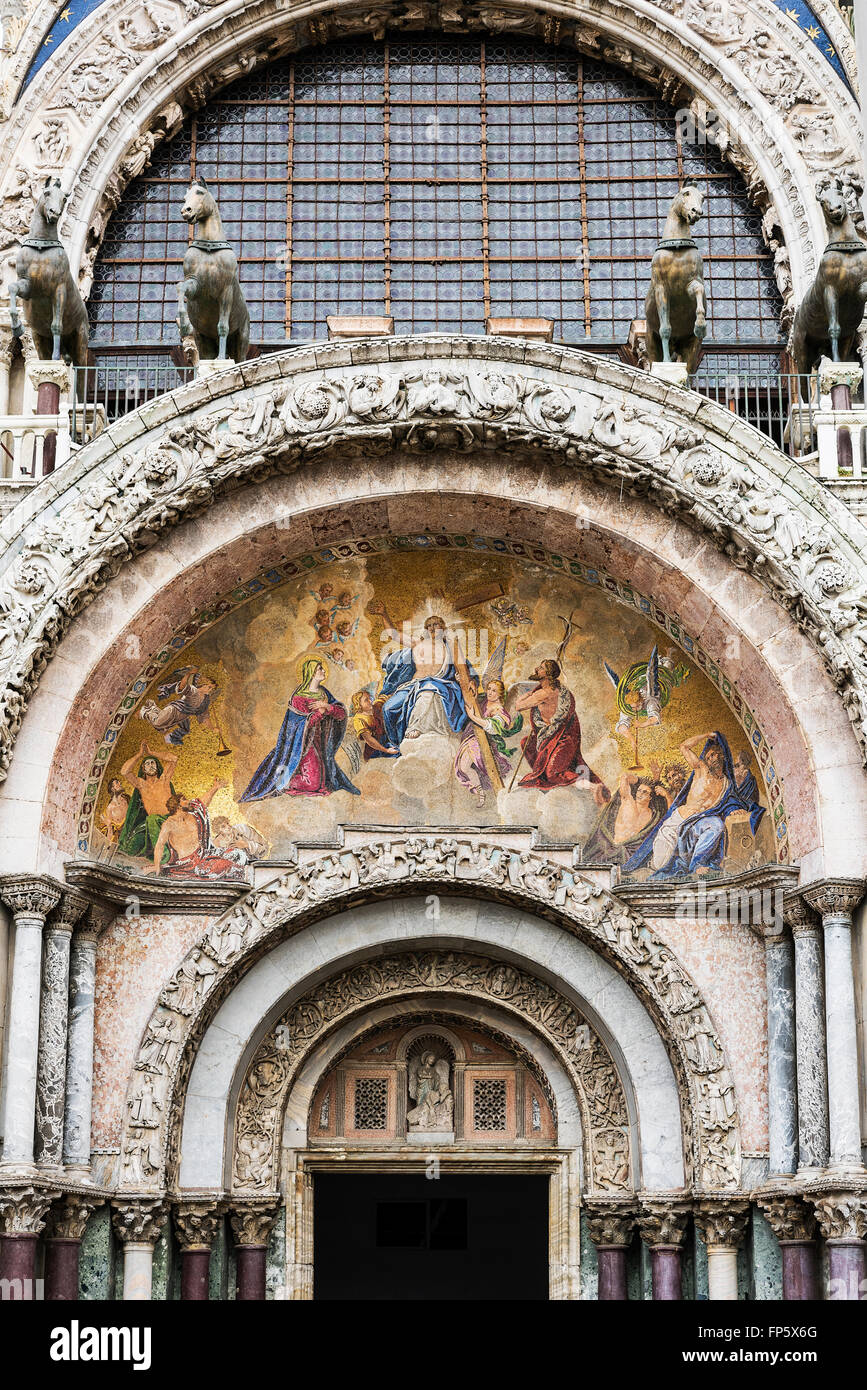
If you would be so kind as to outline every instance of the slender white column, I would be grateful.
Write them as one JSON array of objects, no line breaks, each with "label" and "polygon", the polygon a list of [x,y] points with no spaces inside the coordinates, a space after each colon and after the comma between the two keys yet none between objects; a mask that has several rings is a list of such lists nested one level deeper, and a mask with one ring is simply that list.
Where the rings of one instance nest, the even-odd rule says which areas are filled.
[{"label": "slender white column", "polygon": [[813,908],[822,914],[825,954],[825,998],[828,1080],[830,1159],[831,1167],[862,1167],[855,988],[851,935],[852,925],[851,914],[863,895],[863,883],[853,880],[830,880],[806,889],[804,895]]},{"label": "slender white column", "polygon": [[73,934],[70,966],[68,1043],[66,1065],[66,1105],[63,1148],[64,1164],[69,1168],[89,1170],[91,1155],[91,1129],[93,1073],[94,1001],[97,943],[100,932],[109,919],[109,914],[92,907],[89,915]]},{"label": "slender white column", "polygon": [[150,1301],[152,1294],[152,1275],[154,1247],[167,1217],[168,1209],[160,1199],[130,1199],[113,1202],[113,1217],[114,1229],[124,1248],[123,1301]]},{"label": "slender white column", "polygon": [[708,1264],[708,1296],[710,1301],[736,1301],[738,1296],[737,1253],[746,1233],[749,1216],[749,1204],[743,1201],[730,1201],[722,1199],[710,1199],[700,1202],[694,1212],[695,1224],[707,1248]]},{"label": "slender white column", "polygon": [[60,898],[60,888],[46,877],[7,877],[0,882],[0,896],[14,915],[14,956],[7,1025],[6,1070],[2,1124],[3,1144],[3,1166],[31,1168],[33,1163],[41,982],[42,934],[46,916]]},{"label": "slender white column", "polygon": [[812,910],[802,897],[795,896],[785,904],[785,916],[793,932],[795,949],[796,1034],[799,1171],[824,1169],[828,1162],[828,1105],[824,995],[820,926]]},{"label": "slender white column", "polygon": [[39,1165],[56,1169],[61,1165],[63,1148],[69,988],[70,941],[74,925],[87,909],[89,903],[81,894],[69,890],[64,892],[59,905],[49,920],[43,934],[42,994],[40,1014],[36,1106],[36,1158]]}]

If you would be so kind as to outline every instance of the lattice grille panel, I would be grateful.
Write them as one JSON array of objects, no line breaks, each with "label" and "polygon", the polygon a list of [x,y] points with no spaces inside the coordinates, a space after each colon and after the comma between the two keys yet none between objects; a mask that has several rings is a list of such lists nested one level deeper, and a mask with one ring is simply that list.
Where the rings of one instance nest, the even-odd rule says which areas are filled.
[{"label": "lattice grille panel", "polygon": [[384,1077],[363,1078],[356,1078],[354,1092],[354,1130],[383,1131],[388,1128],[388,1079]]},{"label": "lattice grille panel", "polygon": [[632,318],[642,316],[651,255],[680,177],[691,174],[707,189],[706,214],[697,231],[706,262],[711,340],[778,343],[780,303],[757,212],[749,206],[742,180],[710,145],[684,144],[673,110],[640,80],[570,51],[512,39],[422,38],[337,43],[280,61],[232,85],[189,120],[127,191],[111,223],[96,265],[91,305],[96,344],[176,343],[176,286],[188,232],[178,213],[191,175],[205,175],[219,203],[227,235],[238,248],[254,343],[272,344],[323,336],[328,313],[394,314],[398,331],[484,331],[485,315],[541,315],[555,319],[555,336],[568,342],[624,343]]},{"label": "lattice grille panel", "polygon": [[473,1127],[476,1132],[504,1132],[507,1128],[507,1083],[505,1078],[476,1078],[473,1083]]}]

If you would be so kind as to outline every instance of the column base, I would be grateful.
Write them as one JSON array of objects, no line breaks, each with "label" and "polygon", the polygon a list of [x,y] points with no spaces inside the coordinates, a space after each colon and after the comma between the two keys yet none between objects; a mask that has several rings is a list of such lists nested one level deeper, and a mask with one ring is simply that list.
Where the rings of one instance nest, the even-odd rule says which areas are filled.
[{"label": "column base", "polygon": [[689,374],[686,363],[676,362],[653,362],[650,367],[650,374],[663,380],[671,385],[684,388],[688,386]]}]

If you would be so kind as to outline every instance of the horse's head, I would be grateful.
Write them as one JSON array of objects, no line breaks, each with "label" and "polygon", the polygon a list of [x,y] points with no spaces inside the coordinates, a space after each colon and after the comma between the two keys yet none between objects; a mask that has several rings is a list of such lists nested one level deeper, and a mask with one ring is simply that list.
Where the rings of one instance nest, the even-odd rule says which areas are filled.
[{"label": "horse's head", "polygon": [[697,184],[687,181],[682,186],[677,197],[675,205],[680,213],[681,217],[692,227],[703,215],[704,191]]},{"label": "horse's head", "polygon": [[67,195],[63,190],[60,179],[55,177],[48,177],[45,182],[37,204],[38,209],[47,225],[56,225],[65,207]]},{"label": "horse's head", "polygon": [[181,209],[181,215],[186,222],[192,224],[205,220],[216,211],[216,203],[206,184],[203,180],[196,180],[190,185]]},{"label": "horse's head", "polygon": [[845,189],[838,179],[828,179],[817,186],[817,196],[825,218],[828,228],[838,227],[845,222],[850,212],[850,206]]}]

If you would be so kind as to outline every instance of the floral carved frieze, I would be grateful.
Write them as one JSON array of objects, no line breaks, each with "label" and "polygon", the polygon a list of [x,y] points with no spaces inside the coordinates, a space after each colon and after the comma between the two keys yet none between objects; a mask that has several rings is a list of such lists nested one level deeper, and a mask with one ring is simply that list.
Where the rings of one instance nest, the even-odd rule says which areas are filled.
[{"label": "floral carved frieze", "polygon": [[631,1188],[631,1163],[628,1112],[621,1082],[606,1047],[573,1006],[547,984],[509,964],[450,951],[407,952],[358,965],[337,975],[295,1003],[258,1048],[247,1071],[238,1102],[233,1155],[233,1189],[239,1193],[276,1187],[279,1138],[286,1096],[302,1059],[333,1025],[373,1001],[418,993],[461,994],[487,999],[531,1021],[556,1047],[581,1098],[591,1189],[597,1192],[625,1192]]},{"label": "floral carved frieze", "polygon": [[841,694],[862,746],[867,749],[867,583],[861,578],[859,550],[867,550],[867,536],[852,515],[805,474],[792,483],[790,463],[772,444],[707,401],[696,424],[694,396],[661,387],[645,374],[568,349],[531,349],[498,341],[444,338],[366,343],[364,367],[347,366],[336,345],[283,352],[183,388],[123,419],[81,450],[66,472],[67,488],[45,487],[43,505],[13,513],[0,530],[8,546],[0,580],[0,777],[5,776],[29,696],[69,622],[133,555],[231,489],[338,455],[364,459],[400,452],[422,457],[435,450],[496,451],[494,467],[501,470],[503,454],[574,469],[624,494],[642,497],[712,538],[737,568],[749,570],[789,611],[812,639]]},{"label": "floral carved frieze", "polygon": [[[722,1046],[704,1001],[674,955],[636,914],[573,871],[533,853],[507,851],[472,838],[408,836],[324,855],[291,869],[265,887],[253,891],[209,927],[162,990],[139,1047],[127,1104],[127,1119],[122,1149],[122,1185],[140,1191],[163,1188],[167,1170],[176,1167],[183,1094],[198,1042],[214,1010],[243,968],[305,922],[339,910],[343,901],[358,901],[359,894],[424,891],[427,884],[483,892],[550,914],[613,961],[657,1016],[680,1086],[687,1166],[702,1186],[712,1190],[737,1188],[740,1171],[740,1145],[735,1091]],[[496,966],[485,976],[473,965],[479,990],[504,1003],[522,997],[529,1017],[549,1028],[551,1040],[566,1058],[589,1096],[587,1104],[600,1136],[599,1171],[618,1179],[608,1189],[617,1192],[626,1155],[615,1132],[622,1129],[619,1088],[608,1085],[607,1061],[564,1000],[518,970]],[[287,1085],[297,1056],[331,1019],[322,1002],[332,988],[338,1009],[342,990],[372,999],[386,987],[382,961],[360,969],[294,1007],[279,1049],[273,1047],[254,1076],[239,1131],[236,1169],[243,1185],[255,1191],[264,1151],[254,1124],[257,1089],[265,1111],[275,1104],[270,1087]],[[432,989],[421,957],[406,957],[387,989]],[[444,990],[471,964],[453,955],[436,959]],[[574,1038],[589,1045],[576,1049]]]}]

